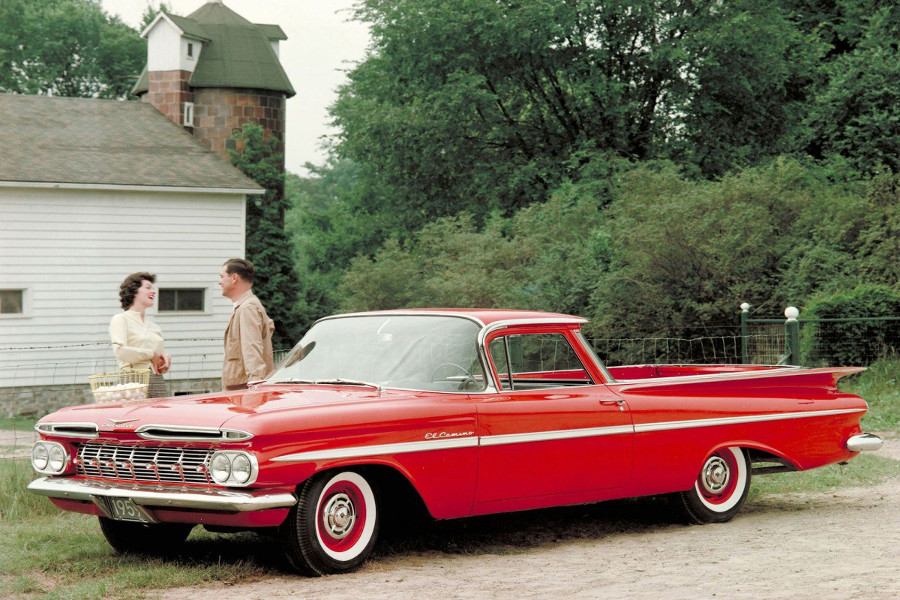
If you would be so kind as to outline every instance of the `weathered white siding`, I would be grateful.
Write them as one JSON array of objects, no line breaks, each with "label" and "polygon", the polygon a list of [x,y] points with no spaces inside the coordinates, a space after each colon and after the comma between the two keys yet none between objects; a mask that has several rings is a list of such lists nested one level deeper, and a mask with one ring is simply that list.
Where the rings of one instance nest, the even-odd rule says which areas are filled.
[{"label": "weathered white siding", "polygon": [[[194,72],[202,47],[202,42],[182,37],[178,30],[167,20],[164,18],[159,20],[147,36],[148,46],[148,71],[168,71],[181,70]],[[187,43],[193,43],[193,57],[187,57]]]},{"label": "weathered white siding", "polygon": [[174,360],[170,378],[216,377],[220,372],[223,333],[232,309],[231,301],[221,296],[217,278],[222,264],[227,258],[244,256],[244,195],[204,192],[157,192],[52,188],[0,187],[0,288],[26,288],[29,305],[24,316],[0,316],[0,387],[27,385],[86,383],[92,371],[112,366],[112,351],[108,344],[108,324],[112,315],[121,310],[117,288],[126,275],[140,270],[157,274],[157,287],[206,288],[205,313],[172,314],[147,312],[161,327]]}]

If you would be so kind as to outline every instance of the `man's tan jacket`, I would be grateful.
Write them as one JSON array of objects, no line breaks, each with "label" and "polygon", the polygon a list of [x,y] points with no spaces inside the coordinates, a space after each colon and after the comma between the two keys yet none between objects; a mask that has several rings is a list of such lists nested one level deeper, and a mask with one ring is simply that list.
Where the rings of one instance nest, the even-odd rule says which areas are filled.
[{"label": "man's tan jacket", "polygon": [[234,311],[225,332],[224,343],[224,359],[222,381],[224,389],[233,388],[244,385],[251,381],[261,381],[273,368],[273,354],[272,337],[275,327],[258,298],[249,290],[235,302]]}]

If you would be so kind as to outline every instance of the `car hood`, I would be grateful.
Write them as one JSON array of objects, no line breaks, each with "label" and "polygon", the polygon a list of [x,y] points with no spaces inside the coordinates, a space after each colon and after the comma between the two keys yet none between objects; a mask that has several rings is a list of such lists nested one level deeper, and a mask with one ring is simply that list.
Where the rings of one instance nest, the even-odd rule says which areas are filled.
[{"label": "car hood", "polygon": [[40,423],[94,423],[103,431],[132,431],[142,426],[161,425],[182,428],[227,428],[229,421],[244,421],[237,417],[314,407],[338,406],[362,402],[367,403],[407,397],[416,392],[381,391],[371,388],[344,386],[263,386],[257,389],[119,403],[95,404],[65,408],[42,419]]}]

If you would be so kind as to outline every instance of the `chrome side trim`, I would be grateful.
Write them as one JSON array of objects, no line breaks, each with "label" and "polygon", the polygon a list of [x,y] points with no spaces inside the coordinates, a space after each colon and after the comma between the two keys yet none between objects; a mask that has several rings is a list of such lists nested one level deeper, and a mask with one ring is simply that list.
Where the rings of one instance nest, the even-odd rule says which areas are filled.
[{"label": "chrome side trim", "polygon": [[491,446],[554,440],[607,436],[633,433],[634,428],[630,425],[568,430],[546,431],[518,434],[509,434],[486,436],[480,438],[480,446]]},{"label": "chrome side trim", "polygon": [[174,425],[145,424],[135,429],[135,433],[141,438],[159,441],[245,441],[252,438],[253,434],[244,431],[224,429],[212,427],[182,426]]},{"label": "chrome side trim", "polygon": [[35,494],[54,498],[95,502],[94,497],[127,498],[139,506],[167,508],[183,508],[243,512],[292,507],[297,501],[296,497],[291,493],[255,494],[226,490],[197,491],[183,489],[162,489],[156,486],[128,486],[120,484],[110,484],[100,481],[82,481],[65,478],[44,477],[33,481],[28,485],[28,489]]},{"label": "chrome side trim", "polygon": [[390,444],[351,447],[295,453],[270,459],[274,462],[293,462],[327,460],[341,458],[351,458],[364,457],[388,454],[396,454],[416,452],[471,447],[478,446],[479,438],[472,436],[470,437]]},{"label": "chrome side trim", "polygon": [[858,435],[853,436],[848,439],[846,445],[847,449],[853,452],[876,451],[882,447],[883,441],[879,436],[869,433],[863,433]]},{"label": "chrome side trim", "polygon": [[97,438],[99,435],[99,428],[97,424],[92,422],[50,422],[36,424],[34,428],[36,432],[46,435],[87,439]]},{"label": "chrome side trim", "polygon": [[834,409],[830,410],[752,415],[735,417],[700,419],[628,425],[508,434],[379,445],[348,447],[290,454],[270,459],[275,462],[294,462],[367,457],[381,455],[442,450],[454,448],[481,446],[485,447],[514,444],[615,435],[720,426],[750,423],[809,418],[864,412],[866,409]]},{"label": "chrome side trim", "polygon": [[641,433],[681,429],[687,429],[738,424],[808,418],[865,412],[866,409],[834,409],[832,410],[795,412],[791,413],[779,413],[733,417],[688,420],[656,423],[635,424],[635,433]]}]

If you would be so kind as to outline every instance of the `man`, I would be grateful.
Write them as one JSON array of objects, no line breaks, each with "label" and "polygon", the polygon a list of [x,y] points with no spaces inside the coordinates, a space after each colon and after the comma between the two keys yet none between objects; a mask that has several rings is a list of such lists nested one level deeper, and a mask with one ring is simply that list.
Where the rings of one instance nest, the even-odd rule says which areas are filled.
[{"label": "man", "polygon": [[274,331],[274,322],[268,317],[262,304],[252,291],[255,272],[252,263],[244,259],[234,258],[225,262],[220,273],[219,284],[222,288],[222,294],[234,303],[234,311],[225,332],[224,341],[225,354],[223,368],[222,383],[225,390],[246,389],[248,382],[262,380],[273,369],[273,358],[272,335]]}]

